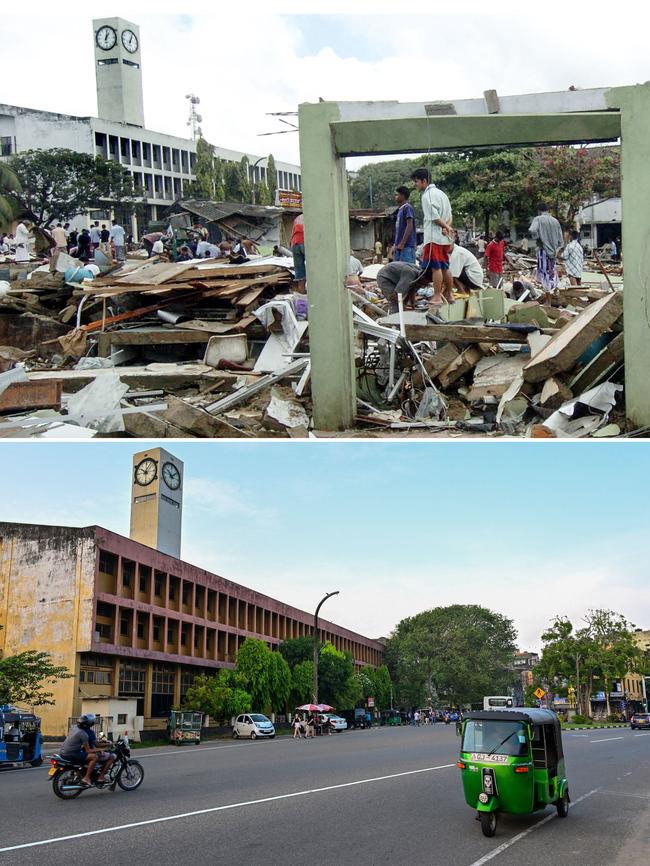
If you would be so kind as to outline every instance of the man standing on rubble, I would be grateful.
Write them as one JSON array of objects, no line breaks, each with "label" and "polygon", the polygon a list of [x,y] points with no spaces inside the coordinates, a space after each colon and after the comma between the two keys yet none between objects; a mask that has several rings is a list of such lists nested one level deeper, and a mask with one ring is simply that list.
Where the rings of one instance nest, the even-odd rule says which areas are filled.
[{"label": "man standing on rubble", "polygon": [[537,276],[547,293],[555,290],[558,284],[557,257],[559,251],[564,245],[563,233],[559,221],[548,212],[548,206],[542,202],[538,206],[538,214],[533,220],[528,231],[537,243]]},{"label": "man standing on rubble", "polygon": [[119,224],[117,220],[113,220],[110,235],[112,241],[115,249],[115,257],[118,262],[123,262],[125,259],[125,229]]},{"label": "man standing on rubble", "polygon": [[393,261],[402,261],[415,264],[416,232],[416,226],[414,209],[409,202],[410,190],[405,186],[399,186],[395,192],[395,201],[399,208],[396,219],[394,243],[392,253]]},{"label": "man standing on rubble", "polygon": [[485,250],[485,258],[488,281],[491,286],[496,288],[503,278],[503,267],[506,243],[502,231],[497,231],[493,240],[490,241]]},{"label": "man standing on rubble", "polygon": [[424,217],[424,239],[423,264],[430,266],[433,274],[434,295],[431,304],[440,306],[445,301],[454,303],[453,282],[449,268],[449,259],[453,234],[451,205],[445,193],[432,183],[429,171],[423,167],[415,170],[411,176],[416,188],[421,192],[421,201]]},{"label": "man standing on rubble", "polygon": [[570,281],[571,285],[577,286],[581,285],[584,257],[583,249],[579,241],[580,235],[578,231],[574,230],[570,233],[571,239],[561,254],[565,264],[565,269]]},{"label": "man standing on rubble", "polygon": [[304,228],[304,218],[302,212],[296,216],[293,222],[293,227],[290,245],[292,252],[294,263],[294,278],[297,292],[305,293],[306,285],[306,266],[305,251]]}]

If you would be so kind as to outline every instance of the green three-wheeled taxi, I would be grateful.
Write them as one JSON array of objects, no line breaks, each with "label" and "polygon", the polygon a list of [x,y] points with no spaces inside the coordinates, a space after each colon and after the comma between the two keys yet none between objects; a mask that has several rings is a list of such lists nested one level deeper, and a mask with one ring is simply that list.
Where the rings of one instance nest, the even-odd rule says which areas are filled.
[{"label": "green three-wheeled taxi", "polygon": [[543,709],[513,708],[509,709],[480,711],[468,713],[463,723],[460,758],[459,762],[466,803],[476,811],[484,835],[492,837],[496,831],[498,813],[530,814],[554,804],[560,817],[566,817],[569,809],[569,792],[567,783],[559,720],[553,711]]}]

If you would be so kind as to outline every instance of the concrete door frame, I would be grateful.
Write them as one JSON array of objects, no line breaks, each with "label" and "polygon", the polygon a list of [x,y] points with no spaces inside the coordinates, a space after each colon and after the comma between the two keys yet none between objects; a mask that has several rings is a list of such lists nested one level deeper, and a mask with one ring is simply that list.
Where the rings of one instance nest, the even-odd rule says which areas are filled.
[{"label": "concrete door frame", "polygon": [[621,139],[623,222],[625,226],[625,266],[628,279],[625,294],[625,389],[628,420],[639,427],[650,426],[650,389],[647,371],[650,365],[650,175],[650,83],[636,86],[501,97],[490,91],[481,99],[425,103],[370,102],[327,102],[299,105],[300,144],[307,264],[314,427],[330,431],[351,429],[356,412],[355,378],[351,300],[345,286],[350,251],[348,190],[345,163],[346,156],[422,153],[482,146],[522,146],[615,141]]}]

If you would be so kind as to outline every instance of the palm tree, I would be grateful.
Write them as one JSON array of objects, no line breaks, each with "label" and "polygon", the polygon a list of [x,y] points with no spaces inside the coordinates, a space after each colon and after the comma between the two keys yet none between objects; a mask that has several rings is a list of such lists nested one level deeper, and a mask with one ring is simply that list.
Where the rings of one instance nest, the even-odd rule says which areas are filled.
[{"label": "palm tree", "polygon": [[12,223],[15,217],[14,205],[9,195],[11,193],[19,193],[22,189],[18,178],[14,172],[4,163],[0,162],[0,227],[7,225]]}]

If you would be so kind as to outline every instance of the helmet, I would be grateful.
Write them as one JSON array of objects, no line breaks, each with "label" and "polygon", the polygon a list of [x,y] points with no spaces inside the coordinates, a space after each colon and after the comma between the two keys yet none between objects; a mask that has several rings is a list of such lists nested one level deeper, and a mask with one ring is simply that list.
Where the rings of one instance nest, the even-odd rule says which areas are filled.
[{"label": "helmet", "polygon": [[87,713],[81,715],[78,720],[78,726],[84,728],[89,728],[93,726],[96,722],[96,718],[95,714],[91,713]]}]

